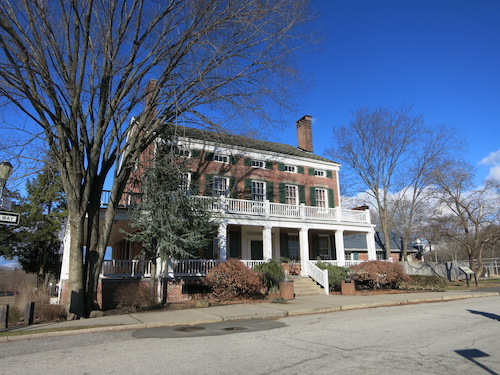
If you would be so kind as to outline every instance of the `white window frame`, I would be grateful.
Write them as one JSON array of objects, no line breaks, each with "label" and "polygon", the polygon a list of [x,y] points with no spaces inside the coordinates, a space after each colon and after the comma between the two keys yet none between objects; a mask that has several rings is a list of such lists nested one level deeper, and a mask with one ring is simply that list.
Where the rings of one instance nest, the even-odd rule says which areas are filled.
[{"label": "white window frame", "polygon": [[326,171],[324,170],[315,169],[314,171],[314,175],[318,177],[326,177]]},{"label": "white window frame", "polygon": [[[299,199],[299,192],[298,185],[285,184],[285,203],[287,204],[294,205],[298,205]],[[288,194],[291,193],[293,190],[294,194]],[[294,200],[294,202],[291,201]]]},{"label": "white window frame", "polygon": [[260,160],[254,159],[251,161],[253,169],[254,168],[258,168],[263,169],[266,167],[266,162],[264,160]]},{"label": "white window frame", "polygon": [[191,151],[181,146],[174,146],[173,151],[175,156],[187,158],[190,158],[191,156]]},{"label": "white window frame", "polygon": [[[228,177],[220,176],[214,176],[213,179],[213,189],[212,189],[214,198],[215,197],[228,197],[229,195],[229,179]],[[220,181],[221,185],[220,187],[216,186],[218,185],[218,181]]]},{"label": "white window frame", "polygon": [[188,192],[190,188],[191,182],[191,173],[189,172],[181,172],[180,174],[179,172],[180,182],[180,189],[185,192]]},{"label": "white window frame", "polygon": [[229,162],[229,157],[228,155],[218,154],[220,153],[215,153],[213,156],[213,161],[217,162],[222,163],[228,164]]},{"label": "white window frame", "polygon": [[251,186],[252,192],[252,200],[255,201],[264,201],[266,198],[266,182],[264,181],[256,180],[252,180],[252,188]]},{"label": "white window frame", "polygon": [[[325,209],[329,207],[328,204],[328,190],[325,188],[317,187],[315,188],[316,202],[316,206],[321,208],[325,208]],[[323,199],[318,199],[319,196],[321,198],[321,195],[323,195]]]},{"label": "white window frame", "polygon": [[290,173],[297,173],[297,166],[291,165],[285,165],[284,167],[284,171]]}]

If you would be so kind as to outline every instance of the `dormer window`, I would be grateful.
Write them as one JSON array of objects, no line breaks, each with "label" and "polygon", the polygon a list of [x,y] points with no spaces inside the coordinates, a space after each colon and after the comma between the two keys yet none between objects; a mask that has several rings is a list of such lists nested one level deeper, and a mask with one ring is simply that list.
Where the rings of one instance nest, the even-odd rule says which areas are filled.
[{"label": "dormer window", "polygon": [[285,171],[291,173],[297,173],[297,167],[295,166],[289,165],[285,165],[284,168]]},{"label": "dormer window", "polygon": [[229,163],[229,157],[226,155],[218,154],[214,154],[213,159],[214,161],[224,163]]},{"label": "dormer window", "polygon": [[315,176],[322,177],[326,177],[326,171],[322,170],[315,170],[314,173]]},{"label": "dormer window", "polygon": [[265,168],[266,166],[266,165],[265,161],[261,160],[252,160],[252,167],[257,168]]}]

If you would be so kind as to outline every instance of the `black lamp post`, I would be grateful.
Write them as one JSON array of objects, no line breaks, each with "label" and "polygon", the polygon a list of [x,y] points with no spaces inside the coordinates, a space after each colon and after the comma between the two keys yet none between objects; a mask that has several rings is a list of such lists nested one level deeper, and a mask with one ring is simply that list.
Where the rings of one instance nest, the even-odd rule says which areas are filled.
[{"label": "black lamp post", "polygon": [[4,161],[0,163],[0,201],[4,200],[3,199],[3,193],[6,183],[12,172],[13,168],[10,162],[6,161]]}]

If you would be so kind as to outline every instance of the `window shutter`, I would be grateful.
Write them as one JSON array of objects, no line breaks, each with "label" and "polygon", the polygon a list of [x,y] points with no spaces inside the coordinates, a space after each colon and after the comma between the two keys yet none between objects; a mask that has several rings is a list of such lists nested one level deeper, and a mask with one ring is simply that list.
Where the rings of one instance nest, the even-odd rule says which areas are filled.
[{"label": "window shutter", "polygon": [[212,196],[213,194],[213,175],[206,174],[205,177],[205,196]]},{"label": "window shutter", "polygon": [[200,183],[199,178],[200,178],[199,173],[195,172],[192,172],[191,177],[190,186],[190,190],[192,195],[199,195],[200,191],[199,193],[200,188],[199,183]]},{"label": "window shutter", "polygon": [[265,164],[265,168],[269,170],[273,170],[274,163],[269,161],[266,161]]},{"label": "window shutter", "polygon": [[244,182],[244,199],[249,200],[253,199],[252,198],[252,180],[248,179],[245,179]]},{"label": "window shutter", "polygon": [[358,252],[353,252],[353,256],[354,260],[359,260],[359,256]]},{"label": "window shutter", "polygon": [[205,155],[205,160],[208,161],[213,161],[214,153],[208,152]]},{"label": "window shutter", "polygon": [[279,202],[281,203],[285,203],[286,197],[285,187],[285,183],[279,183]]},{"label": "window shutter", "polygon": [[229,157],[229,161],[231,165],[235,165],[238,164],[238,156],[230,155]]},{"label": "window shutter", "polygon": [[333,174],[332,171],[328,170],[327,169],[326,174],[327,178],[332,178]]},{"label": "window shutter", "polygon": [[288,247],[288,235],[285,233],[281,233],[280,236],[280,253],[281,257],[287,257],[289,256]]},{"label": "window shutter", "polygon": [[252,159],[250,158],[244,158],[244,165],[248,167],[252,166]]},{"label": "window shutter", "polygon": [[191,153],[192,157],[195,158],[200,158],[201,154],[200,150],[192,150]]},{"label": "window shutter", "polygon": [[304,174],[304,167],[302,166],[298,166],[297,168],[297,172],[300,174]]},{"label": "window shutter", "polygon": [[310,206],[316,206],[316,191],[315,187],[310,187]]},{"label": "window shutter", "polygon": [[301,185],[298,186],[299,194],[299,203],[306,203],[306,197],[305,190],[305,186]]},{"label": "window shutter", "polygon": [[313,259],[316,259],[318,256],[319,258],[319,236],[317,235],[313,235],[312,238],[312,245]]},{"label": "window shutter", "polygon": [[315,169],[313,168],[309,168],[308,170],[308,174],[310,175],[314,175],[315,173]]},{"label": "window shutter", "polygon": [[278,163],[278,171],[284,171],[285,169],[285,165],[282,163]]},{"label": "window shutter", "polygon": [[332,189],[328,189],[328,204],[330,208],[334,208],[335,207],[334,196],[334,190]]},{"label": "window shutter", "polygon": [[274,202],[274,183],[272,182],[266,182],[266,197],[270,202]]},{"label": "window shutter", "polygon": [[229,197],[236,198],[237,198],[237,185],[236,178],[229,178],[229,187],[228,185],[229,193]]}]

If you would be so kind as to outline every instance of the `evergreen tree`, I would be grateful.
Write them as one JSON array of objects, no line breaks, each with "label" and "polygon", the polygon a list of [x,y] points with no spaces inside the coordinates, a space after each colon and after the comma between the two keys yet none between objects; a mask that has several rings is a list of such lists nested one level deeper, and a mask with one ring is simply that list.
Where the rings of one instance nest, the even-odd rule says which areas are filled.
[{"label": "evergreen tree", "polygon": [[26,186],[27,196],[18,198],[13,207],[14,211],[21,214],[19,227],[9,226],[3,226],[0,235],[2,239],[1,255],[10,259],[16,258],[24,271],[37,274],[39,286],[45,286],[50,276],[57,277],[60,271],[61,263],[60,247],[61,243],[61,227],[66,214],[66,204],[59,174],[51,170],[49,162],[39,175],[34,179],[28,181]]}]

